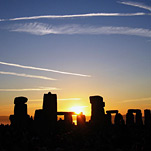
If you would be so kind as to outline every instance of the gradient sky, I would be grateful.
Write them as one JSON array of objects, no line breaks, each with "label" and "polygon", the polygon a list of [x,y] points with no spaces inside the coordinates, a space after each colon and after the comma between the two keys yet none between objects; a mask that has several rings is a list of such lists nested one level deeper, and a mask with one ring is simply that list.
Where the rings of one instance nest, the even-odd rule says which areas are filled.
[{"label": "gradient sky", "polygon": [[0,0],[0,115],[6,115],[13,114],[14,103],[14,98],[20,96],[24,96],[28,98],[28,113],[33,116],[35,109],[42,109],[42,104],[43,94],[49,92],[56,93],[58,97],[58,111],[70,111],[72,106],[81,106],[85,114],[90,115],[90,109],[89,96],[94,95],[102,95],[106,104],[105,110],[114,109],[119,109],[120,113],[125,114],[129,108],[151,109],[151,0],[123,1],[114,0],[110,1],[102,0],[40,0]]}]

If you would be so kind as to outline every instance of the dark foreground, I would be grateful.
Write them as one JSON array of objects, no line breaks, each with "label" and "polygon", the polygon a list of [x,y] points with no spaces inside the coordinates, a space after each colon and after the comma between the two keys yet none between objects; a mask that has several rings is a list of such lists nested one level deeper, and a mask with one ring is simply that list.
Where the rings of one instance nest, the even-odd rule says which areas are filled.
[{"label": "dark foreground", "polygon": [[70,131],[68,131],[62,128],[63,129],[58,129],[54,130],[48,134],[43,135],[35,133],[34,129],[31,128],[22,130],[16,129],[8,125],[0,125],[0,151],[41,151],[85,151],[147,151],[151,150],[151,129],[144,126],[138,127],[134,126],[132,127],[128,127],[125,125],[119,127],[119,126],[112,125],[112,126],[100,129],[101,128],[91,127],[88,125],[82,128],[73,125],[70,129]]}]

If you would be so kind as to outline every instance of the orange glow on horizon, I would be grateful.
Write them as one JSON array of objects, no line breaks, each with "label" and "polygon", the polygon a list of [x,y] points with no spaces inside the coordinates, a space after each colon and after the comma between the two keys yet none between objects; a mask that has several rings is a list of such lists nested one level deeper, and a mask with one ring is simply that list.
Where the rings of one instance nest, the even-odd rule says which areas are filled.
[{"label": "orange glow on horizon", "polygon": [[82,112],[84,115],[85,113],[85,112],[84,108],[88,106],[74,106],[69,109],[77,114],[80,114]]}]

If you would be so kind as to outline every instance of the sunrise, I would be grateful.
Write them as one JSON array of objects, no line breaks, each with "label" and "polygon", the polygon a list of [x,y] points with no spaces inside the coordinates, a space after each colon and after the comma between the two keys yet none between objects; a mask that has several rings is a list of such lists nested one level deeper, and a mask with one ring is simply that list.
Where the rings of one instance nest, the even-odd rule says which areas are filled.
[{"label": "sunrise", "polygon": [[[151,0],[137,0],[133,1],[119,0],[105,1],[107,0],[78,0],[74,1],[70,0],[32,0],[28,1],[24,0],[0,0],[0,141],[0,150],[52,150],[56,151],[69,150],[124,150],[151,150],[151,145],[147,134],[151,134]],[[7,133],[10,137],[7,142]],[[38,138],[39,142],[34,138]]]}]

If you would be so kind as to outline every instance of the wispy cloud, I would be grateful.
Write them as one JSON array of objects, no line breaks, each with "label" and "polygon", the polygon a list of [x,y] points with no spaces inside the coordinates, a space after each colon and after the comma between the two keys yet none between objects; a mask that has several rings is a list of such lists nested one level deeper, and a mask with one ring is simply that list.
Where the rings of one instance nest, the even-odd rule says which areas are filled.
[{"label": "wispy cloud", "polygon": [[107,16],[111,17],[109,16],[113,17],[116,16],[114,17],[119,16],[137,16],[150,15],[150,14],[139,12],[137,13],[95,13],[81,14],[65,15],[45,15],[39,16],[23,17],[14,18],[6,19],[0,19],[0,21],[12,21],[23,20],[27,20],[42,19],[55,19],[68,18],[72,18],[87,17],[100,17],[102,16],[109,17]]},{"label": "wispy cloud", "polygon": [[77,101],[81,100],[81,98],[66,98],[62,99],[57,99],[60,101],[68,101],[72,100]]},{"label": "wispy cloud", "polygon": [[129,1],[121,1],[117,2],[125,5],[127,5],[137,7],[145,9],[151,11],[151,6],[146,5],[142,3]]},{"label": "wispy cloud", "polygon": [[[80,101],[82,99],[80,98],[61,98],[56,100],[60,101]],[[31,100],[29,101],[36,102],[41,102],[43,100],[39,99],[33,99],[35,100]],[[58,89],[57,88],[57,90],[58,90]],[[59,88],[59,90],[60,90],[60,89]],[[87,107],[87,106],[86,105],[86,107]]]},{"label": "wispy cloud", "polygon": [[151,101],[151,97],[147,97],[149,98],[144,98],[132,99],[128,100],[120,101],[120,103],[126,103],[133,102],[146,101]]},{"label": "wispy cloud", "polygon": [[20,91],[18,92],[23,91],[44,91],[49,90],[47,91],[56,90],[61,90],[59,88],[51,87],[43,87],[41,88],[33,88],[19,89],[0,89],[0,91],[5,92],[5,91],[8,92],[6,91],[13,92],[17,92]]},{"label": "wispy cloud", "polygon": [[[19,32],[24,32],[37,35],[57,34],[69,34],[67,35],[76,34],[84,34],[99,35],[104,34],[109,35],[113,34],[128,35],[132,35],[146,37],[151,37],[151,30],[142,28],[137,28],[123,27],[105,26],[97,27],[99,26],[89,26],[75,25],[70,25],[54,26],[46,24],[38,23],[29,23],[27,24],[19,24],[12,28],[10,31]],[[45,69],[43,70],[47,70],[49,69]],[[56,71],[59,72],[61,71]],[[83,75],[86,76],[88,75]]]},{"label": "wispy cloud", "polygon": [[18,64],[9,63],[5,62],[0,62],[0,64],[11,66],[22,68],[27,69],[38,70],[42,71],[53,72],[63,74],[73,75],[76,76],[90,77],[92,76],[88,75],[76,73],[67,72],[55,70],[43,68],[41,68],[30,66],[26,66]]},{"label": "wispy cloud", "polygon": [[147,42],[151,42],[151,38],[150,40],[147,40]]},{"label": "wispy cloud", "polygon": [[57,80],[55,79],[43,76],[31,75],[22,73],[20,74],[21,73],[8,72],[0,71],[0,74],[7,75],[11,75],[23,77],[32,78],[40,79],[47,80]]},{"label": "wispy cloud", "polygon": [[0,23],[2,21],[5,21],[5,19],[0,19]]}]

